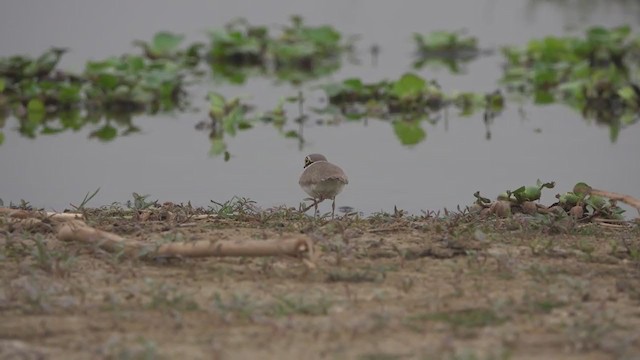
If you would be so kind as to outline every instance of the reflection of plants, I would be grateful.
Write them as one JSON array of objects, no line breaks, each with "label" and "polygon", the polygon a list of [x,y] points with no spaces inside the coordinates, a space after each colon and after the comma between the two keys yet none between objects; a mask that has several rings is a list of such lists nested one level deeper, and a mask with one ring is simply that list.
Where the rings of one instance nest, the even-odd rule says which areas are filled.
[{"label": "reflection of plants", "polygon": [[146,57],[150,59],[168,59],[180,62],[189,67],[196,66],[200,60],[200,49],[204,47],[204,44],[198,43],[191,44],[185,51],[179,50],[180,45],[184,39],[184,35],[175,34],[168,32],[159,32],[154,35],[153,39],[149,42],[138,40],[134,41],[133,44],[142,48]]},{"label": "reflection of plants", "polygon": [[480,53],[477,44],[477,38],[469,36],[465,37],[462,32],[435,31],[425,35],[414,33],[414,38],[417,48],[418,59],[414,63],[414,67],[418,69],[426,65],[443,65],[449,69],[452,73],[461,73],[460,63],[466,63],[471,61],[477,57]]},{"label": "reflection of plants", "polygon": [[349,48],[348,44],[342,41],[342,35],[330,26],[309,27],[304,24],[301,17],[293,16],[291,25],[282,27],[279,35],[275,36],[270,35],[268,27],[262,26],[253,26],[243,19],[239,19],[229,23],[224,30],[218,30],[210,32],[211,46],[209,53],[209,57],[214,77],[222,77],[234,83],[243,84],[249,74],[256,73],[274,75],[281,80],[288,81],[296,84],[319,76],[328,74],[338,69],[340,65],[339,60],[341,54]]},{"label": "reflection of plants", "polygon": [[568,37],[549,37],[530,41],[525,48],[506,47],[502,50],[507,62],[503,79],[510,90],[532,95],[536,104],[546,104],[558,101],[568,104],[588,118],[593,118],[610,126],[612,142],[616,139],[620,127],[637,122],[640,105],[640,89],[638,81],[640,60],[640,37],[631,37],[631,29],[627,26],[610,29],[595,27],[588,30],[584,38]]},{"label": "reflection of plants", "polygon": [[224,135],[235,136],[238,130],[245,130],[253,127],[254,120],[248,117],[248,113],[251,108],[247,105],[242,103],[239,98],[227,99],[222,95],[215,92],[209,92],[209,99],[210,103],[209,110],[209,115],[211,122],[207,125],[210,130],[211,147],[210,154],[215,155],[225,154],[225,160],[228,160],[230,156],[227,150],[227,146],[224,140]]},{"label": "reflection of plants", "polygon": [[420,120],[435,122],[432,115],[448,107],[454,107],[460,110],[461,115],[465,116],[481,110],[494,116],[502,110],[504,103],[502,95],[498,92],[488,94],[462,93],[446,94],[435,81],[429,82],[417,75],[408,72],[396,81],[383,81],[375,83],[365,84],[359,79],[347,79],[342,82],[325,85],[321,87],[326,93],[329,104],[326,108],[317,110],[318,113],[339,114],[348,119],[360,119],[370,117],[384,118],[393,120],[394,131],[402,143],[406,145],[416,144],[426,139],[426,132],[420,127]]},{"label": "reflection of plants", "polygon": [[25,136],[34,137],[38,134],[53,134],[68,130],[76,131],[90,124],[99,124],[106,118],[106,123],[91,133],[91,137],[96,137],[103,140],[110,140],[118,135],[118,129],[113,125],[125,127],[121,134],[139,131],[131,122],[131,115],[136,113],[166,111],[179,107],[184,100],[183,79],[183,66],[171,60],[163,59],[152,60],[139,56],[126,56],[88,63],[83,74],[72,74],[55,68],[65,50],[54,48],[34,59],[24,56],[16,56],[0,59],[0,112],[6,113],[10,110],[20,122],[19,131]]}]

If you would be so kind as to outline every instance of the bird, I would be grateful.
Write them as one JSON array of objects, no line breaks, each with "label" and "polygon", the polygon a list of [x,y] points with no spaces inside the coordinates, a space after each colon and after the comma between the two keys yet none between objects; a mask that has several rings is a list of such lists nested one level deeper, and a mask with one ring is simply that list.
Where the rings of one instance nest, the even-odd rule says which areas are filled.
[{"label": "bird", "polygon": [[299,179],[299,184],[306,193],[311,196],[314,201],[314,215],[317,215],[317,208],[319,203],[327,199],[332,199],[332,218],[334,218],[335,210],[335,197],[343,190],[344,186],[348,184],[348,178],[344,171],[336,165],[329,162],[325,156],[321,154],[310,154],[305,157],[304,162],[304,169]]}]

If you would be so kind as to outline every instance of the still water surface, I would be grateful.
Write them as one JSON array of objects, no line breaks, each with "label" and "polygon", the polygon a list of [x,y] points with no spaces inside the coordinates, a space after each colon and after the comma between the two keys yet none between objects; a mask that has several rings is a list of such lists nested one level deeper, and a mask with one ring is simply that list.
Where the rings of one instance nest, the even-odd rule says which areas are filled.
[{"label": "still water surface", "polygon": [[[95,206],[130,200],[133,191],[164,201],[185,202],[206,206],[210,200],[225,201],[235,195],[251,198],[264,207],[283,204],[295,206],[306,196],[296,183],[306,154],[319,151],[346,170],[351,182],[338,199],[338,206],[351,206],[365,213],[392,210],[395,205],[412,213],[471,204],[475,190],[492,197],[504,190],[534,183],[538,179],[557,182],[557,188],[548,192],[542,201],[551,202],[555,193],[569,191],[577,181],[585,181],[593,186],[638,196],[640,128],[637,124],[622,130],[615,144],[609,140],[609,129],[586,121],[569,108],[559,105],[540,107],[526,105],[521,109],[511,102],[490,127],[490,141],[480,113],[464,119],[452,112],[436,125],[423,124],[428,139],[417,145],[405,148],[396,138],[390,123],[374,119],[331,126],[310,124],[303,130],[307,142],[301,150],[296,140],[282,138],[270,125],[259,126],[227,140],[231,161],[209,156],[210,143],[206,133],[193,129],[198,122],[206,119],[204,95],[211,89],[228,96],[242,95],[262,110],[273,109],[279,98],[297,94],[297,89],[287,85],[276,85],[272,79],[256,78],[239,87],[206,81],[192,90],[194,105],[202,111],[135,118],[134,123],[144,131],[106,143],[87,138],[90,130],[28,139],[14,131],[18,121],[9,118],[5,126],[6,141],[0,148],[0,197],[6,204],[24,199],[37,206],[60,210],[80,201],[86,192],[102,188],[90,205]],[[158,31],[165,30],[187,35],[187,41],[206,41],[205,30],[220,27],[236,17],[246,17],[252,24],[283,25],[292,14],[300,14],[309,25],[330,24],[345,34],[359,34],[360,65],[345,63],[337,73],[301,87],[312,103],[321,101],[321,92],[308,90],[314,85],[358,76],[369,82],[398,77],[412,68],[413,32],[466,29],[478,38],[482,48],[525,44],[529,39],[550,35],[579,34],[592,25],[616,26],[629,23],[638,32],[640,6],[637,2],[581,1],[488,0],[420,1],[252,1],[158,0],[115,3],[96,0],[64,0],[53,2],[33,2],[13,0],[0,4],[0,56],[19,54],[37,55],[51,46],[69,47],[72,51],[64,57],[60,67],[81,72],[84,62],[135,51],[131,45],[133,39],[149,39]],[[499,54],[480,58],[469,64],[465,75],[451,75],[444,70],[422,69],[417,72],[427,79],[437,79],[444,90],[495,91],[501,71]],[[372,65],[366,49],[373,44],[379,45],[382,51],[376,65]],[[294,107],[288,109],[290,118],[297,114]]]}]

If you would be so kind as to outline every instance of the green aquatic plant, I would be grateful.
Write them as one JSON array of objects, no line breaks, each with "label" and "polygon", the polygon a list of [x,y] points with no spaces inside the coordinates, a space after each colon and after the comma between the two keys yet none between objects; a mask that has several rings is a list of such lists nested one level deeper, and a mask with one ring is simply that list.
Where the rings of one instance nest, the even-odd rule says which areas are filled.
[{"label": "green aquatic plant", "polygon": [[498,196],[498,200],[504,200],[513,202],[519,204],[521,204],[527,201],[536,201],[540,199],[542,190],[545,188],[551,189],[555,187],[555,182],[544,183],[539,180],[538,179],[535,186],[522,186],[514,190],[508,190]]},{"label": "green aquatic plant", "polygon": [[[618,200],[626,201],[622,195],[594,189],[584,183],[577,183],[572,191],[556,195],[557,202],[547,206],[537,203],[541,198],[542,190],[546,188],[551,189],[555,187],[555,182],[544,183],[538,180],[535,186],[522,186],[514,190],[508,190],[498,195],[497,201],[492,201],[477,192],[473,195],[476,199],[474,207],[501,217],[507,217],[515,213],[522,213],[530,215],[550,215],[556,220],[564,220],[570,218],[576,221],[590,221],[597,219],[616,222],[624,220],[624,210],[617,205]],[[572,226],[570,221],[565,224],[555,223],[566,230],[566,226]]]},{"label": "green aquatic plant", "polygon": [[179,49],[184,39],[184,35],[176,34],[166,31],[162,31],[155,34],[150,42],[138,40],[133,41],[133,44],[143,49],[144,55],[149,59],[169,59],[182,64],[187,67],[192,67],[197,66],[202,56],[200,52],[206,46],[201,43],[192,43],[184,50]]},{"label": "green aquatic plant", "polygon": [[638,81],[640,74],[640,37],[632,34],[629,25],[609,29],[601,27],[590,28],[583,37],[549,37],[531,40],[525,48],[513,47],[506,47],[502,49],[506,64],[502,81],[511,92],[517,92],[532,96],[535,104],[565,103],[578,111],[586,118],[593,118],[600,123],[608,124],[611,129],[611,140],[615,141],[620,128],[638,121],[638,109],[640,109],[640,89]]},{"label": "green aquatic plant", "polygon": [[214,92],[209,92],[209,116],[211,120],[207,127],[210,131],[209,136],[211,140],[211,145],[210,154],[215,156],[225,154],[225,160],[228,160],[230,156],[224,138],[225,134],[229,136],[235,136],[238,130],[245,130],[253,127],[254,119],[248,116],[251,107],[241,102],[240,98],[227,99],[221,94]]},{"label": "green aquatic plant", "polygon": [[328,25],[313,27],[305,25],[301,17],[293,16],[290,24],[280,28],[275,34],[271,34],[268,27],[252,25],[244,19],[237,19],[227,24],[223,30],[210,31],[210,48],[208,56],[214,78],[224,78],[233,83],[242,84],[248,76],[256,74],[275,77],[279,80],[296,84],[334,72],[340,67],[340,56],[351,47],[349,41],[343,41],[341,33]]},{"label": "green aquatic plant", "polygon": [[88,62],[85,68],[84,76],[90,83],[86,90],[86,94],[88,106],[114,112],[148,110],[170,110],[179,106],[184,94],[183,83],[184,74],[182,68],[173,61],[160,59],[156,60],[150,60],[140,56],[124,56],[119,58],[111,58],[101,61]]},{"label": "green aquatic plant", "polygon": [[357,78],[347,79],[338,83],[332,83],[320,86],[327,96],[328,102],[327,107],[313,110],[317,113],[343,117],[350,120],[355,120],[373,117],[392,121],[394,132],[403,145],[414,145],[426,139],[426,132],[421,125],[422,120],[432,123],[437,122],[439,112],[452,107],[459,110],[461,116],[468,116],[478,111],[483,111],[486,118],[492,118],[502,111],[504,107],[504,99],[500,91],[485,94],[473,93],[468,92],[447,94],[436,81],[429,81],[413,73],[407,73],[396,80],[385,80],[373,83],[365,83]]},{"label": "green aquatic plant", "polygon": [[451,106],[461,110],[461,115],[469,115],[478,110],[486,110],[501,111],[504,106],[504,100],[500,91],[487,94],[469,93],[470,92],[448,94],[443,91],[438,83],[434,81],[429,81],[413,73],[406,73],[398,79],[393,81],[386,80],[367,84],[356,78],[347,79],[339,83],[331,83],[320,87],[325,93],[328,99],[329,107],[321,111],[329,112],[337,109],[350,118],[357,119],[366,116],[376,116],[387,117],[393,115],[409,115],[413,117],[438,111]]},{"label": "green aquatic plant", "polygon": [[[155,59],[131,55],[87,62],[84,73],[76,74],[57,69],[57,64],[65,50],[53,48],[38,57],[16,56],[0,59],[0,113],[4,116],[11,114],[19,121],[19,130],[22,135],[33,138],[39,135],[54,134],[68,130],[77,131],[88,125],[97,126],[97,129],[90,132],[90,136],[104,140],[110,140],[120,135],[139,131],[131,122],[132,115],[143,113],[156,113],[160,111],[169,111],[182,107],[185,103],[184,82],[186,67],[183,63],[161,58]],[[118,131],[117,127],[123,127],[123,131]]]},{"label": "green aquatic plant", "polygon": [[449,71],[455,74],[464,72],[463,64],[467,63],[475,59],[483,52],[478,47],[478,41],[476,37],[470,36],[465,36],[463,31],[454,32],[446,31],[434,31],[427,34],[414,33],[413,39],[417,49],[416,53],[417,57],[413,65],[415,69],[419,69],[427,65],[434,67],[443,66],[449,69]]}]

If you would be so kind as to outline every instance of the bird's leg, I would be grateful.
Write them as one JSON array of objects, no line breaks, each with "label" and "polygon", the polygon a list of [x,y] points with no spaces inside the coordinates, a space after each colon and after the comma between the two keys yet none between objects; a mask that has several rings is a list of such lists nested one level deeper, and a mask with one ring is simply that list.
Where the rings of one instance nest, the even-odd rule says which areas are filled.
[{"label": "bird's leg", "polygon": [[[318,217],[318,204],[320,202],[314,199],[314,218]],[[322,201],[321,199],[320,201]]]},{"label": "bird's leg", "polygon": [[333,197],[332,200],[332,219],[334,219],[335,207],[335,197]]}]

